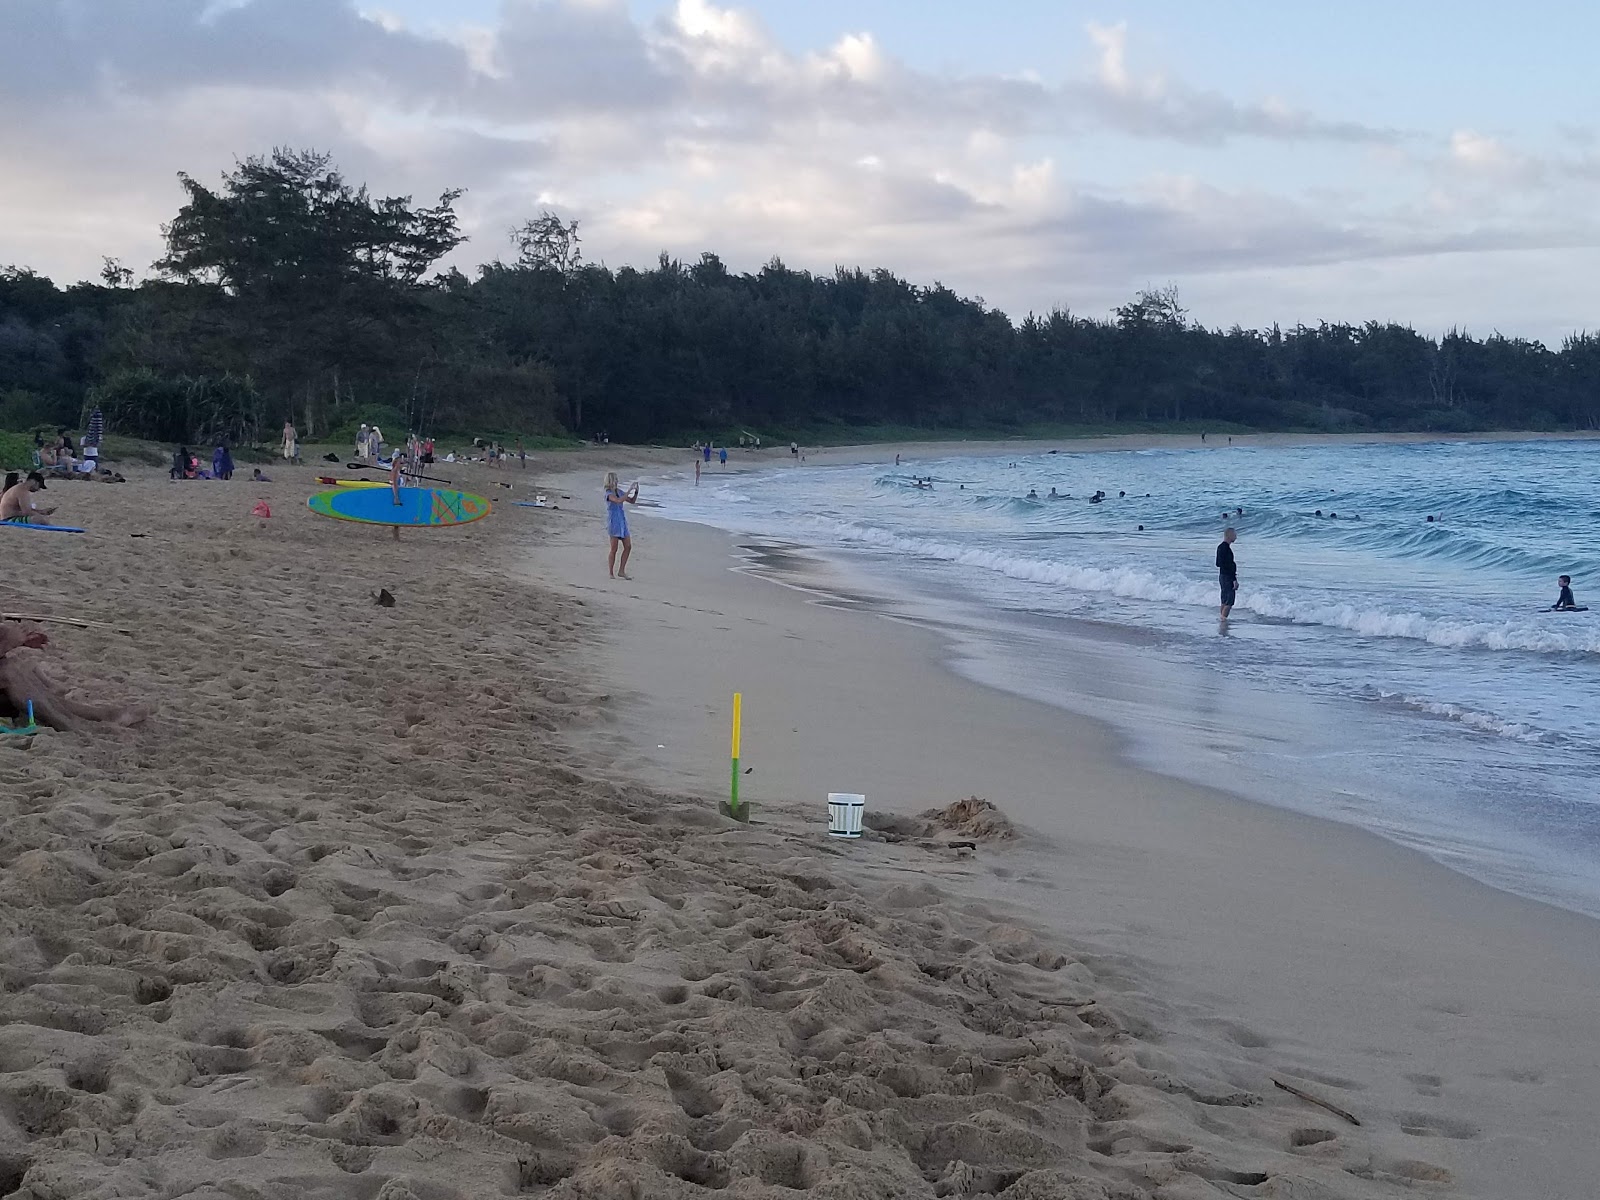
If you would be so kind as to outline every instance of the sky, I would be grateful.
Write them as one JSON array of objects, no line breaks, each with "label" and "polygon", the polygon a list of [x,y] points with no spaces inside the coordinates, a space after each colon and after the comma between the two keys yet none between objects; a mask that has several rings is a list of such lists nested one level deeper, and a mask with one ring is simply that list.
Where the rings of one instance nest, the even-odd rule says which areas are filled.
[{"label": "sky", "polygon": [[281,145],[330,151],[348,179],[426,203],[455,186],[468,242],[449,261],[465,270],[512,254],[507,231],[545,209],[579,221],[585,259],[617,267],[716,252],[732,270],[752,271],[776,257],[793,269],[886,268],[917,283],[940,283],[1021,317],[1058,308],[1100,317],[1144,288],[1175,284],[1193,319],[1212,327],[1378,320],[1546,341],[1600,325],[1600,96],[1590,48],[1600,44],[1600,4],[1546,0],[1534,22],[1485,0],[1343,0],[1336,5],[1177,0],[745,0],[0,0],[0,263],[31,267],[64,283],[96,276],[106,255],[145,275],[162,250],[160,227],[182,205],[179,171],[212,185],[239,159]]}]

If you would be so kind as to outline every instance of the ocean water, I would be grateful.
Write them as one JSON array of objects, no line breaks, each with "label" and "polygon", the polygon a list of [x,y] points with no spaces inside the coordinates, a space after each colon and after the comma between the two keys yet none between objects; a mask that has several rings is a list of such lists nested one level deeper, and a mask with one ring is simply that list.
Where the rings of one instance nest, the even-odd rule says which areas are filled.
[{"label": "ocean water", "polygon": [[[1546,441],[1262,448],[1211,444],[1187,449],[937,458],[849,467],[795,467],[666,479],[656,493],[666,515],[817,549],[952,631],[952,665],[980,681],[1113,723],[1144,764],[1256,799],[1364,826],[1494,885],[1600,917],[1600,488],[1595,484],[1600,442]],[[1219,626],[1214,551],[1224,523],[1237,527],[1240,591],[1232,622]],[[1546,613],[1564,572],[1593,613]]]}]

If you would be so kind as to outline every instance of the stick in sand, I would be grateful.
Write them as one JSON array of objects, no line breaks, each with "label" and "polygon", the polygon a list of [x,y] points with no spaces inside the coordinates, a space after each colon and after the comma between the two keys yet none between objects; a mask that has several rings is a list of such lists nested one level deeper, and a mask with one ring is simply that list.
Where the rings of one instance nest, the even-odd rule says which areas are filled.
[{"label": "stick in sand", "polygon": [[91,622],[78,619],[23,613],[0,613],[0,620],[21,621],[60,624],[87,629],[105,629],[129,636],[133,636],[132,630],[98,622]]},{"label": "stick in sand", "polygon": [[1274,1078],[1273,1082],[1275,1086],[1303,1100],[1342,1118],[1352,1124],[1359,1127],[1362,1123],[1358,1118],[1349,1112],[1323,1099],[1319,1098],[1296,1087]]}]

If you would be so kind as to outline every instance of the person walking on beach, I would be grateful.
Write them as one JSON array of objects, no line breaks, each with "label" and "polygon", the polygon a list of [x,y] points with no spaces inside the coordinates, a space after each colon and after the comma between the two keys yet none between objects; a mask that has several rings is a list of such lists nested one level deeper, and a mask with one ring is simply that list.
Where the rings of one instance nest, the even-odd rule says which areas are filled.
[{"label": "person walking on beach", "polygon": [[1222,621],[1227,622],[1236,598],[1237,584],[1237,568],[1231,545],[1236,539],[1236,530],[1231,526],[1224,530],[1222,539],[1217,548],[1215,559],[1219,575],[1220,595],[1220,617]]},{"label": "person walking on beach", "polygon": [[702,470],[699,456],[697,455],[694,462],[694,472],[695,486],[698,487],[701,479]]},{"label": "person walking on beach", "polygon": [[721,469],[725,469],[727,458],[727,450],[725,446],[719,449],[719,466]]},{"label": "person walking on beach", "polygon": [[291,419],[285,421],[283,429],[283,436],[282,454],[284,459],[292,463],[298,463],[299,455],[297,431]]},{"label": "person walking on beach", "polygon": [[[628,492],[622,492],[616,472],[608,472],[604,478],[605,499],[607,504],[609,541],[608,574],[615,578],[631,579],[626,571],[631,551],[631,539],[628,529],[624,504],[637,504],[638,490],[637,484]],[[619,543],[622,549],[621,563],[616,563]]]}]

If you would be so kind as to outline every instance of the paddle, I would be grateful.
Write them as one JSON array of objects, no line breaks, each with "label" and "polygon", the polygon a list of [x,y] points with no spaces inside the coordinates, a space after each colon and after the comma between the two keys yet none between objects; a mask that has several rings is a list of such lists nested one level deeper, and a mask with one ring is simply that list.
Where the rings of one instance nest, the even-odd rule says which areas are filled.
[{"label": "paddle", "polygon": [[[372,464],[367,464],[351,462],[346,462],[346,468],[353,470],[375,470],[387,473],[389,469]],[[412,477],[451,485],[452,480],[422,475]]]}]

